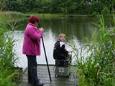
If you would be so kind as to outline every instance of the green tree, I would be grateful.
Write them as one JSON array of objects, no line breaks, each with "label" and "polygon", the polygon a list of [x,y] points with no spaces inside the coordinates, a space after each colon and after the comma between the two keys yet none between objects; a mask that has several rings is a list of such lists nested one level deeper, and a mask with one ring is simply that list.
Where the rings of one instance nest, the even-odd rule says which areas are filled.
[{"label": "green tree", "polygon": [[112,12],[113,10],[114,12],[115,4],[115,0],[0,0],[0,9],[3,10],[19,11],[24,12],[35,12],[50,13],[65,13],[69,14],[72,13],[73,15],[73,13],[77,14],[75,13],[80,14],[105,14],[109,13],[108,14]]}]

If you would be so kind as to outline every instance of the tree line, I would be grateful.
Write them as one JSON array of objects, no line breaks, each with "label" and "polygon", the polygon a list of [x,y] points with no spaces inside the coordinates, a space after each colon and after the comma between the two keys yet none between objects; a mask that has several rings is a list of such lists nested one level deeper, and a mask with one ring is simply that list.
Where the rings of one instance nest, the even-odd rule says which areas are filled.
[{"label": "tree line", "polygon": [[63,13],[72,14],[70,13],[74,14],[72,13],[79,14],[90,14],[97,13],[101,14],[101,12],[105,12],[112,13],[110,12],[114,11],[115,7],[115,1],[113,0],[0,0],[0,9],[2,10],[13,11],[28,12],[32,12],[47,13]]}]

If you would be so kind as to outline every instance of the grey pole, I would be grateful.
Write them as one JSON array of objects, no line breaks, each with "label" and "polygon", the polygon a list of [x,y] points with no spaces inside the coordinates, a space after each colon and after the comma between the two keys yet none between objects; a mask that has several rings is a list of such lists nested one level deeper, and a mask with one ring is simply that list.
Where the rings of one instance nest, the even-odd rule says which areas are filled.
[{"label": "grey pole", "polygon": [[49,77],[50,79],[50,83],[52,81],[51,76],[50,70],[49,67],[48,61],[46,53],[46,51],[44,41],[42,36],[42,41],[44,52],[47,65]]}]

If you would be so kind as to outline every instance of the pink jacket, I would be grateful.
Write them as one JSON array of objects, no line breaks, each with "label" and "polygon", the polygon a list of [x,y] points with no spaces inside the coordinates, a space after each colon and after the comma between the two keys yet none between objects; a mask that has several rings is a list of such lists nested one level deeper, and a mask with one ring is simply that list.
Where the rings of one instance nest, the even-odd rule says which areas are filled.
[{"label": "pink jacket", "polygon": [[30,23],[26,26],[26,28],[24,32],[24,36],[23,49],[23,54],[30,55],[40,55],[40,39],[42,36],[43,32],[39,31],[37,27],[34,25]]}]

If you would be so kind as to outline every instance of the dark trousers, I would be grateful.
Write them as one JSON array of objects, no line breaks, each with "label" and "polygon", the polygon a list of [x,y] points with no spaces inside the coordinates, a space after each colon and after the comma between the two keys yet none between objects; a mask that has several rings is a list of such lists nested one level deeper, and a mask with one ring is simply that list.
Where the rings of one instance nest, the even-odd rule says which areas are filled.
[{"label": "dark trousers", "polygon": [[38,83],[39,83],[39,81],[37,75],[37,65],[36,56],[28,55],[26,55],[28,60],[28,82],[34,85]]}]

